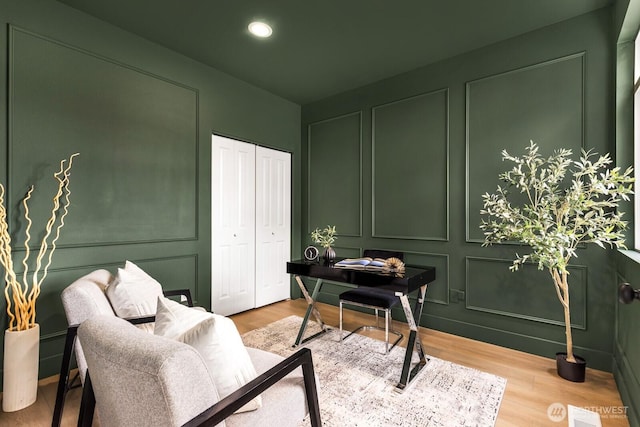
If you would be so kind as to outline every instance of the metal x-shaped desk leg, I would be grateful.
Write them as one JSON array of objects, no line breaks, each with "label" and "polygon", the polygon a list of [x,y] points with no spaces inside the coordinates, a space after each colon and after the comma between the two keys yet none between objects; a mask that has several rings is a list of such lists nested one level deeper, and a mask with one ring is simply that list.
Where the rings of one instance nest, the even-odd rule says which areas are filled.
[{"label": "metal x-shaped desk leg", "polygon": [[[412,311],[407,295],[400,295],[400,298],[410,331],[400,380],[396,387],[396,391],[402,392],[423,368],[427,362],[418,330],[419,320],[421,316],[426,294],[427,285],[421,286],[414,310]],[[415,366],[411,369],[411,360],[414,351],[417,351],[419,359]]]},{"label": "metal x-shaped desk leg", "polygon": [[[295,278],[304,297],[308,304],[307,310],[301,325],[295,342],[293,346],[294,348],[328,331],[328,330],[318,310],[315,306],[317,295],[318,295],[323,283],[322,279],[318,279],[311,296],[310,295],[300,276],[296,275]],[[307,338],[303,339],[309,318],[312,312],[317,323],[321,326],[322,330],[314,334]]]}]

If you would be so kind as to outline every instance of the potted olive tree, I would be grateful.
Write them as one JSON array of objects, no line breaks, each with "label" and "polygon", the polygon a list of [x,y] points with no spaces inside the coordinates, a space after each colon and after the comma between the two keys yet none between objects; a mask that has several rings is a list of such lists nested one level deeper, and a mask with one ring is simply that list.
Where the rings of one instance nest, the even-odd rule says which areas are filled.
[{"label": "potted olive tree", "polygon": [[484,232],[485,239],[483,246],[505,242],[517,242],[529,246],[531,252],[522,256],[518,254],[509,269],[516,271],[526,262],[533,262],[540,269],[547,269],[551,275],[556,293],[563,307],[566,338],[566,353],[556,354],[558,374],[565,379],[578,382],[584,381],[586,361],[573,353],[569,294],[568,265],[579,245],[594,243],[601,247],[625,247],[623,231],[626,227],[626,222],[622,220],[623,213],[617,209],[620,200],[629,200],[628,195],[633,193],[632,167],[623,172],[619,167],[610,168],[612,160],[609,154],[598,156],[590,150],[584,151],[578,160],[571,160],[572,150],[559,149],[546,159],[539,154],[537,145],[531,142],[523,156],[519,157],[508,154],[506,150],[502,150],[502,158],[515,164],[512,169],[498,176],[507,186],[498,186],[495,193],[482,195],[484,204],[480,212],[483,217],[480,227]]}]

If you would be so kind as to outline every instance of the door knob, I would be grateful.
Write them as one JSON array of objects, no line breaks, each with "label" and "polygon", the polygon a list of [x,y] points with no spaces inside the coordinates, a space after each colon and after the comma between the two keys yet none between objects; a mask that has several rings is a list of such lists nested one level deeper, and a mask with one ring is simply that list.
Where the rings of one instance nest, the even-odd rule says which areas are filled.
[{"label": "door knob", "polygon": [[634,290],[632,286],[628,283],[622,283],[619,287],[618,294],[620,303],[628,304],[636,300],[640,300],[640,290]]}]

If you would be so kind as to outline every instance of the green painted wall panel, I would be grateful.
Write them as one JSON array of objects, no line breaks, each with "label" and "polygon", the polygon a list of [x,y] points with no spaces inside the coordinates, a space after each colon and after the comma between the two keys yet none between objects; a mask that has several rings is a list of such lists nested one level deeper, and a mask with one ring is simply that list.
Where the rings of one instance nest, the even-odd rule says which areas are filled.
[{"label": "green painted wall panel", "polygon": [[46,223],[44,215],[54,193],[52,174],[59,165],[58,153],[81,153],[75,163],[71,185],[73,206],[59,245],[97,244],[197,238],[197,197],[198,91],[77,49],[11,26],[10,71],[10,138],[9,145],[10,201],[18,201],[31,183],[36,185],[32,206],[35,224]]},{"label": "green painted wall panel", "polygon": [[448,240],[448,90],[441,90],[436,92],[417,96],[374,107],[372,111],[373,189],[373,236],[406,239]]},{"label": "green painted wall panel", "polygon": [[[634,131],[637,132],[637,123],[634,123],[634,71],[636,58],[634,42],[640,26],[640,0],[622,0],[615,3],[614,8],[616,43],[616,93],[615,116],[616,165],[625,168],[637,152],[638,148],[634,140]],[[636,303],[628,306],[620,303],[616,306],[613,373],[624,405],[628,407],[627,414],[630,426],[640,427],[640,372],[637,361],[640,360],[640,336],[637,332],[640,321],[640,305]],[[640,285],[640,256],[636,249],[616,252],[616,263],[617,283],[629,282],[636,290]],[[639,225],[630,220],[630,228],[627,234],[629,248],[638,247],[638,241],[634,237],[635,231]],[[624,204],[623,210],[628,213],[627,220],[631,219],[635,200]],[[636,169],[635,177],[639,177]]]},{"label": "green painted wall panel", "polygon": [[329,225],[336,226],[338,235],[361,236],[361,113],[353,113],[310,124],[308,128],[308,201],[309,231]]},{"label": "green painted wall panel", "polygon": [[[578,155],[583,146],[584,88],[584,54],[578,54],[533,65],[469,82],[466,86],[467,106],[468,182],[468,239],[473,240],[483,240],[483,234],[479,228],[482,203],[481,195],[487,192],[494,192],[499,182],[497,175],[512,167],[511,163],[502,161],[500,153],[506,148],[513,155],[521,154],[530,141],[537,143],[543,156],[548,156],[558,147],[571,149]],[[483,162],[475,161],[482,158]]]},{"label": "green painted wall panel", "polygon": [[405,255],[404,260],[406,265],[428,265],[436,268],[436,279],[427,287],[426,301],[445,305],[449,304],[449,255],[445,254],[419,253],[420,252],[405,251]]},{"label": "green painted wall panel", "polygon": [[[509,271],[512,260],[507,260],[467,257],[466,307],[469,309],[557,325],[564,325],[563,308],[555,293],[552,278],[547,270],[538,270],[536,265],[526,265],[516,272]],[[570,266],[569,271],[571,318],[572,328],[586,329],[586,311],[587,271],[585,266]],[[498,294],[502,298],[495,298]]]},{"label": "green painted wall panel", "polygon": [[[508,271],[506,261],[476,277],[476,271],[467,271],[467,257],[509,260],[517,253],[525,253],[527,249],[517,245],[480,246],[481,232],[477,229],[482,192],[494,190],[498,183],[498,175],[507,165],[501,161],[500,152],[504,147],[514,153],[522,152],[531,139],[545,139],[544,153],[551,153],[554,148],[566,147],[578,152],[582,147],[602,153],[614,151],[611,113],[613,96],[612,81],[611,10],[606,8],[373,84],[302,106],[302,127],[354,111],[362,111],[362,210],[363,236],[340,236],[339,245],[355,247],[374,247],[448,257],[445,283],[431,286],[421,321],[422,325],[552,358],[565,347],[564,328],[554,323],[563,314],[551,283],[543,272],[533,271],[544,283],[537,287],[540,297],[531,308],[524,301],[537,293],[527,280]],[[377,157],[379,106],[393,105],[390,110],[401,111],[396,120],[411,118],[411,107],[404,111],[393,103],[436,92],[443,88],[448,92],[448,141],[447,180],[432,182],[429,190],[447,194],[450,207],[446,240],[421,240],[425,225],[420,221],[434,221],[421,211],[409,210],[397,215],[398,222],[410,223],[409,236],[401,238],[382,237],[373,223],[375,205],[374,162]],[[576,264],[587,267],[573,271],[580,285],[576,287],[574,322],[579,326],[573,332],[576,351],[587,358],[590,367],[611,370],[616,285],[611,251],[595,247],[581,250]],[[424,176],[415,176],[395,163],[387,175],[405,178],[397,192],[417,188]],[[398,157],[424,152],[419,139],[409,146],[398,145]],[[425,158],[424,167],[444,170],[441,155]],[[402,136],[406,129],[389,127],[390,137]],[[340,206],[327,199],[327,210],[339,210]],[[419,258],[416,263],[437,263],[438,259]],[[502,291],[515,287],[523,292],[506,295]],[[334,295],[323,293],[322,298],[328,302],[336,300]],[[414,132],[424,128],[405,121]],[[467,291],[471,292],[471,307],[467,307]],[[401,206],[384,206],[388,212]],[[418,200],[413,205],[422,206],[426,200]]]},{"label": "green painted wall panel", "polygon": [[[299,106],[54,1],[30,2],[0,1],[0,23],[11,29],[0,33],[0,182],[10,188],[9,210],[12,230],[20,230],[17,203],[27,184],[36,183],[40,192],[32,210],[35,218],[43,217],[49,196],[48,176],[59,160],[76,150],[81,152],[72,172],[72,205],[65,229],[37,306],[37,320],[42,326],[40,377],[52,376],[59,371],[66,321],[61,305],[59,292],[76,279],[99,267],[114,272],[128,259],[138,263],[167,289],[190,288],[199,306],[209,307],[211,274],[210,182],[211,134],[215,132],[292,153],[293,192],[292,199],[292,253],[300,253],[301,235],[301,147]],[[0,309],[6,311],[3,298]]]},{"label": "green painted wall panel", "polygon": [[[613,372],[623,401],[628,408],[627,413],[631,426],[640,426],[640,369],[638,365],[640,358],[640,334],[638,334],[638,326],[640,322],[640,303],[636,302],[628,305],[618,304],[616,308],[615,333],[614,362]],[[640,286],[640,258],[636,251],[625,251],[616,253],[617,279],[618,283],[629,283],[637,290]]]}]

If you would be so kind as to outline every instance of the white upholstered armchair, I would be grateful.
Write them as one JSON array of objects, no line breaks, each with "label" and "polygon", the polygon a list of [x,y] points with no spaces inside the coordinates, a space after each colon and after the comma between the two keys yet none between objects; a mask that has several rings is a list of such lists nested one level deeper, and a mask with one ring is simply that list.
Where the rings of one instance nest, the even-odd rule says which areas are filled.
[{"label": "white upholstered armchair", "polygon": [[[99,269],[79,278],[62,291],[61,298],[69,326],[67,332],[55,402],[52,427],[60,427],[66,396],[69,390],[78,384],[78,376],[81,384],[84,384],[86,365],[84,354],[81,345],[76,338],[77,328],[80,323],[93,316],[102,315],[117,316],[105,293],[107,287],[114,280],[114,276],[108,271],[104,269]],[[163,291],[164,296],[183,295],[191,307],[192,305],[191,295],[187,289]],[[78,369],[77,377],[70,378],[72,359],[74,353]],[[141,323],[153,321],[153,317],[143,316],[129,320],[134,323]]]},{"label": "white upholstered armchair", "polygon": [[[144,332],[124,320],[110,316],[95,316],[82,323],[78,330],[78,336],[83,345],[88,369],[85,380],[79,425],[91,426],[94,404],[100,413],[101,427],[126,426],[169,426],[222,425],[233,426],[255,426],[260,425],[297,426],[309,412],[312,427],[321,426],[313,364],[310,350],[303,349],[286,359],[257,349],[247,349],[253,352],[260,352],[263,363],[255,366],[259,376],[220,401],[208,367],[200,353],[185,343]],[[262,395],[262,406],[255,410],[233,414],[258,395]]]}]

